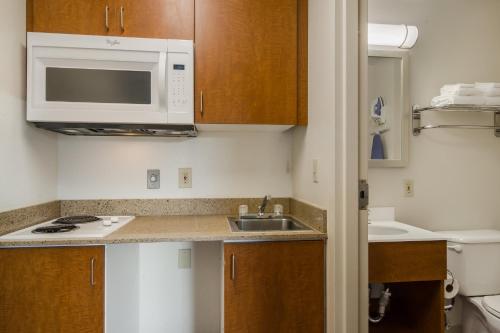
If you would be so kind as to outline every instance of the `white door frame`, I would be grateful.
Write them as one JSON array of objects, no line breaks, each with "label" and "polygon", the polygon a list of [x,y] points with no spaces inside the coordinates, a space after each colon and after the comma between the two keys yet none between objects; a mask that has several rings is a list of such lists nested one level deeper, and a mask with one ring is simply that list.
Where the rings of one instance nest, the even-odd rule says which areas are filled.
[{"label": "white door frame", "polygon": [[334,218],[335,222],[334,235],[334,268],[333,305],[333,316],[328,325],[328,332],[343,333],[368,333],[368,252],[367,229],[367,210],[359,210],[358,201],[358,184],[360,179],[366,179],[368,168],[367,143],[367,117],[361,117],[366,109],[367,35],[367,0],[336,0],[335,5],[335,145],[335,167]]}]

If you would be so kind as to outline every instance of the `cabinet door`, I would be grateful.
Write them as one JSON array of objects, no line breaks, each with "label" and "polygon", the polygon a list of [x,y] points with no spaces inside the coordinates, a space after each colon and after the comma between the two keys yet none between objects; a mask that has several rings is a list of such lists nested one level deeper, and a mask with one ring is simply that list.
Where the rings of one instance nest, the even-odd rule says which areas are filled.
[{"label": "cabinet door", "polygon": [[195,118],[197,123],[240,124],[297,124],[297,36],[298,7],[297,0],[204,0],[196,2],[195,13],[195,39],[196,43],[195,72]]},{"label": "cabinet door", "polygon": [[27,0],[27,31],[57,33],[80,34],[103,35],[114,32],[111,29],[111,22],[115,20],[115,12],[108,0]]},{"label": "cabinet door", "polygon": [[104,300],[104,247],[54,247],[52,248],[17,248],[0,250],[0,332],[31,333],[35,332],[84,333],[98,333],[103,332],[104,314],[103,310]]},{"label": "cabinet door", "polygon": [[256,333],[271,332],[297,332],[311,333],[324,331],[324,241],[294,241],[290,242],[236,243],[224,244],[224,331],[229,333],[240,332]]},{"label": "cabinet door", "polygon": [[177,39],[183,39],[194,40],[194,0],[117,0],[118,27],[122,36]]}]

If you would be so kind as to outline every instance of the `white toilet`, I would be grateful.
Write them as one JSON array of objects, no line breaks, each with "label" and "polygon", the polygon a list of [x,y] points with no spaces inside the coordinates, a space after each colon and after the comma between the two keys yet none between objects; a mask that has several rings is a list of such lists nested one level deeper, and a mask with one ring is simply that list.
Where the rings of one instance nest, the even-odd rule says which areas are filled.
[{"label": "white toilet", "polygon": [[462,318],[463,322],[463,333],[500,333],[500,230],[468,230],[464,231],[447,231],[439,233],[445,236],[448,241],[448,268],[459,282],[460,288],[459,292],[463,297],[464,301]]}]

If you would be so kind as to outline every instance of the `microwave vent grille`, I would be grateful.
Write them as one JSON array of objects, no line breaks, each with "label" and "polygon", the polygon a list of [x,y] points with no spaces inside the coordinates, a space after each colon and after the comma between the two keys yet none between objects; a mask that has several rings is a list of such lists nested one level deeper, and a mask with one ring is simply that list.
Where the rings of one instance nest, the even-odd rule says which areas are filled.
[{"label": "microwave vent grille", "polygon": [[33,124],[37,127],[66,135],[79,136],[147,136],[170,137],[195,137],[198,135],[198,131],[194,125],[174,125],[170,124],[166,125],[150,124],[108,124],[80,123],[55,123],[37,122]]}]

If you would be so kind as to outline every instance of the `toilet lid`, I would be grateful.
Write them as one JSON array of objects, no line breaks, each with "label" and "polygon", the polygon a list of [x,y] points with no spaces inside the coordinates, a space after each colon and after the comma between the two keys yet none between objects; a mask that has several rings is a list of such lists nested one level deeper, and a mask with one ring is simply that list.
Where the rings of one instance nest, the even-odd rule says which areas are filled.
[{"label": "toilet lid", "polygon": [[487,296],[483,297],[482,302],[483,305],[487,311],[493,315],[498,318],[500,318],[500,295],[497,295],[493,296]]}]

